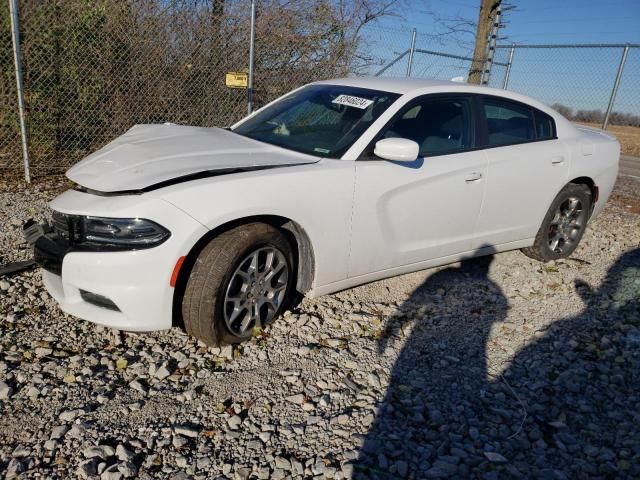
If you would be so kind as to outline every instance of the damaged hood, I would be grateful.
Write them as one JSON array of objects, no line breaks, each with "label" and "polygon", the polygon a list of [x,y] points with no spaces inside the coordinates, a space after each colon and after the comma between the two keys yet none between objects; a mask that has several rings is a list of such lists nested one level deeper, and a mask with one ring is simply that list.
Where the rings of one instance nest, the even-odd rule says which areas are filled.
[{"label": "damaged hood", "polygon": [[239,171],[293,165],[316,163],[319,158],[259,142],[222,129],[162,124],[158,125],[137,125],[99,150],[84,159],[67,171],[68,178],[85,188],[101,192],[116,192],[141,190],[182,178],[187,178],[201,174],[229,173]]}]

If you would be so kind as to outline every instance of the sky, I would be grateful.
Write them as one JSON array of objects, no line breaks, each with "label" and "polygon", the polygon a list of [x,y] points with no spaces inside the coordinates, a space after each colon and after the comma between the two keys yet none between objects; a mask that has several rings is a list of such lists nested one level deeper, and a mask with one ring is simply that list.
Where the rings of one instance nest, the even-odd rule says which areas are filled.
[{"label": "sky", "polygon": [[[640,43],[640,0],[511,0],[515,8],[505,12],[499,45],[548,44]],[[508,88],[534,96],[548,104],[560,102],[578,109],[606,109],[623,48],[572,49],[516,49]],[[434,35],[443,31],[431,12],[446,18],[461,17],[476,21],[480,0],[405,0],[407,9],[403,9],[403,18],[392,17],[384,19],[368,31],[372,51],[382,59],[379,66],[373,67],[371,74],[409,48],[412,28],[417,30],[417,48],[467,56],[473,52],[473,35],[461,35],[457,37]],[[640,48],[633,48],[629,51],[614,109],[640,115]],[[469,62],[423,54],[415,54],[412,75],[447,79],[466,74]],[[490,85],[501,87],[506,69],[502,66],[494,66]],[[384,74],[405,75],[407,66],[407,56]],[[508,49],[497,49],[496,60],[505,64],[508,54]]]},{"label": "sky", "polygon": [[[508,43],[640,43],[640,0],[513,0],[509,3],[516,7],[505,13],[505,26],[501,33],[507,37]],[[422,30],[428,30],[437,28],[429,11],[433,11],[443,16],[456,17],[468,17],[476,21],[480,0],[445,0],[441,1],[407,0],[408,10],[412,14],[401,23]],[[396,19],[389,22],[396,23]]]}]

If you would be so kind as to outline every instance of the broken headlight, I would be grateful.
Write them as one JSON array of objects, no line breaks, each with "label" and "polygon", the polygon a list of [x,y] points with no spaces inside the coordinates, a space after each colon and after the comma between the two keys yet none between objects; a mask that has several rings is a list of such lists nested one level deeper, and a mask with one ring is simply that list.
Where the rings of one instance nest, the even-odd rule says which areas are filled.
[{"label": "broken headlight", "polygon": [[147,247],[159,244],[168,238],[170,234],[168,230],[154,222],[149,220],[136,218],[126,219],[94,217],[83,217],[83,240],[88,243],[95,244],[110,244],[134,247]]},{"label": "broken headlight", "polygon": [[54,229],[62,238],[69,239],[71,243],[81,247],[100,249],[114,249],[119,250],[148,248],[161,244],[170,236],[170,232],[165,228],[150,220],[138,218],[112,218],[88,216],[66,215],[54,211]]}]

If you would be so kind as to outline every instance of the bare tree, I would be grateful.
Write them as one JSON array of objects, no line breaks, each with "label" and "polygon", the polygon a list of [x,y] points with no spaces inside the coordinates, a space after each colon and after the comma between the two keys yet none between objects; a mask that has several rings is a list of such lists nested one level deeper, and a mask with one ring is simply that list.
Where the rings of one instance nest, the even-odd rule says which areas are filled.
[{"label": "bare tree", "polygon": [[341,43],[345,48],[343,55],[347,63],[353,71],[358,71],[372,64],[373,59],[367,49],[362,37],[362,30],[368,25],[374,23],[384,17],[400,16],[400,10],[405,3],[405,0],[339,0],[338,6],[342,27]]},{"label": "bare tree", "polygon": [[[591,110],[581,109],[575,111],[570,107],[560,103],[555,103],[550,106],[566,118],[573,121],[600,125],[604,119],[604,113],[598,109]],[[609,122],[612,125],[635,126],[640,126],[640,115],[636,115],[626,112],[613,111],[610,115]]]},{"label": "bare tree", "polygon": [[384,17],[397,15],[404,0],[262,0],[258,5],[256,32],[256,63],[255,68],[259,102],[283,93],[293,85],[298,85],[314,80],[346,75],[359,71],[371,61],[371,57],[365,46],[364,28]]},{"label": "bare tree", "polygon": [[554,103],[551,107],[552,108],[562,115],[568,119],[572,119],[574,115],[573,109],[572,108],[562,104],[558,103]]}]

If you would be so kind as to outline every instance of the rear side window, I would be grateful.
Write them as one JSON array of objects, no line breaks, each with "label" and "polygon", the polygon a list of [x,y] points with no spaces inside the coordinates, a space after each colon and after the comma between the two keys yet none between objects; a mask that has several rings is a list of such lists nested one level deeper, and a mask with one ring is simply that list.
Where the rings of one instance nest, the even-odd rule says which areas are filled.
[{"label": "rear side window", "polygon": [[536,139],[536,134],[533,109],[525,105],[499,99],[485,97],[483,100],[485,117],[487,126],[487,142],[489,146],[496,146],[507,145],[526,142]]},{"label": "rear side window", "polygon": [[556,134],[555,129],[555,123],[552,117],[538,110],[534,110],[534,114],[536,125],[536,135],[537,139],[550,139],[555,138]]}]

